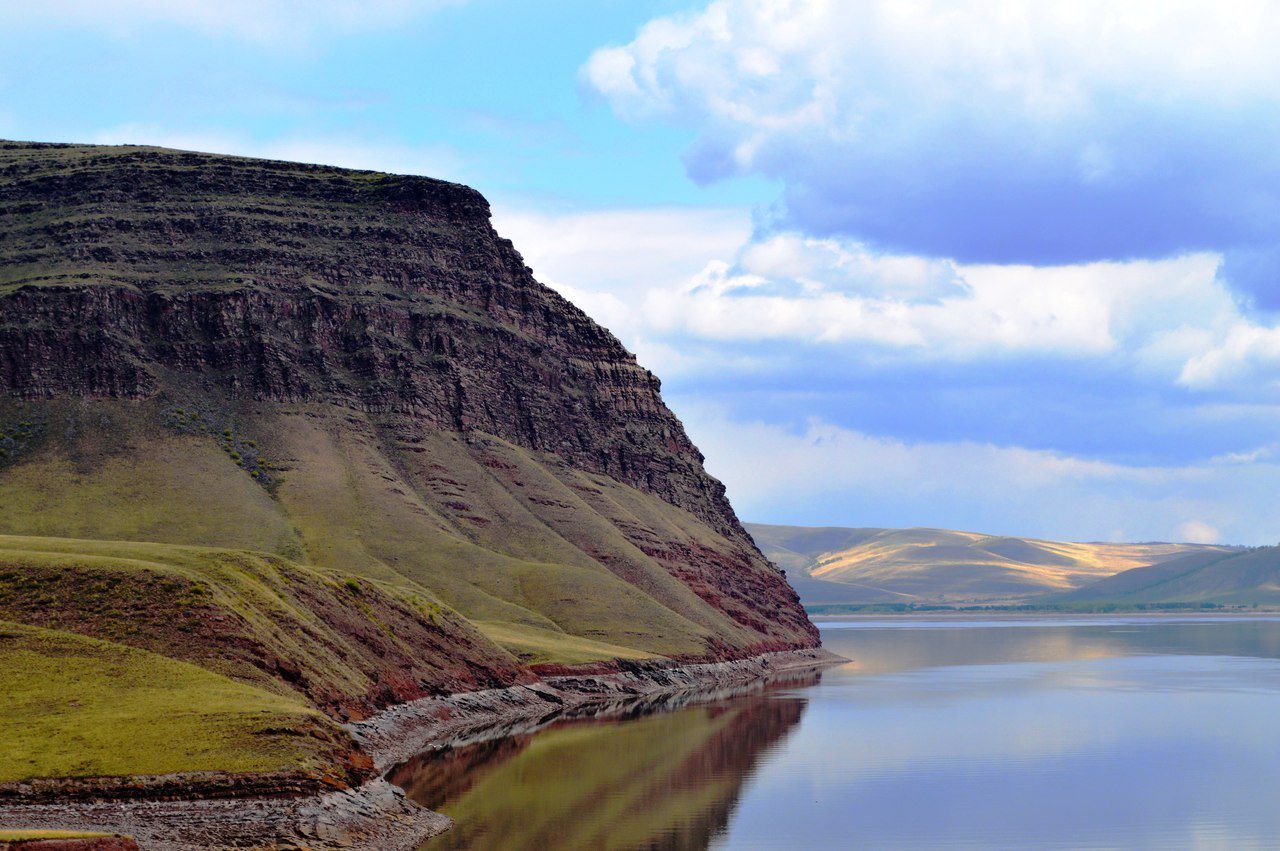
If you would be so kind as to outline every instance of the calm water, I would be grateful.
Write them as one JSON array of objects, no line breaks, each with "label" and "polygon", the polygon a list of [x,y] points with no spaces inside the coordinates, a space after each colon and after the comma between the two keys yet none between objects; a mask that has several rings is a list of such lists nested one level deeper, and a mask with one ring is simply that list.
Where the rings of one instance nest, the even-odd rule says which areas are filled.
[{"label": "calm water", "polygon": [[1187,619],[1119,617],[988,621],[869,621],[822,625],[825,646],[855,661],[799,683],[721,702],[625,719],[564,722],[530,734],[427,755],[404,766],[391,777],[422,803],[452,815],[458,825],[426,849],[697,849],[1280,848],[1280,618]]}]

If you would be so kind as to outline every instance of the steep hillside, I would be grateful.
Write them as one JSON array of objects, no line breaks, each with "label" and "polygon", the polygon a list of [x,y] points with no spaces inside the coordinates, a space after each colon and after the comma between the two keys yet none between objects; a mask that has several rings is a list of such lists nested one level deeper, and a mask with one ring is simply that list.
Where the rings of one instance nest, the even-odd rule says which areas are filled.
[{"label": "steep hillside", "polygon": [[747,529],[767,556],[788,571],[788,577],[806,604],[935,603],[1023,603],[1043,594],[1075,589],[1122,571],[1196,553],[1207,553],[1217,556],[1233,552],[1231,548],[1201,545],[1152,543],[1141,544],[1069,543],[934,529],[818,528],[747,524]]},{"label": "steep hillside", "polygon": [[1065,604],[1080,603],[1089,604],[1114,603],[1124,605],[1182,603],[1210,603],[1232,605],[1280,606],[1280,547],[1264,547],[1227,552],[1207,552],[1190,555],[1146,567],[1131,569],[1076,590],[1051,597],[1052,601]]},{"label": "steep hillside", "polygon": [[428,179],[135,147],[63,146],[0,142],[0,550],[0,618],[185,664],[341,719],[423,694],[517,682],[535,676],[536,667],[658,657],[727,658],[817,643],[817,635],[782,576],[757,550],[649,374],[611,334],[533,278],[514,248],[490,228],[488,204],[470,188]]}]

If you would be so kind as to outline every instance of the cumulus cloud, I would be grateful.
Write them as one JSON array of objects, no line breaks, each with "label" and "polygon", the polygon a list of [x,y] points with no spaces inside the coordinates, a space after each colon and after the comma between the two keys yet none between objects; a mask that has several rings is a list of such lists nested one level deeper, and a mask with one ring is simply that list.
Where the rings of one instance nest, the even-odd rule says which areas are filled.
[{"label": "cumulus cloud", "polygon": [[739,208],[671,207],[558,212],[496,204],[494,209],[494,225],[499,232],[512,240],[542,280],[552,286],[571,285],[581,290],[603,290],[630,296],[651,288],[679,286],[697,274],[711,258],[731,256],[749,239],[752,231],[751,211]]},{"label": "cumulus cloud", "polygon": [[1187,360],[1178,377],[1179,383],[1194,389],[1205,389],[1228,386],[1258,389],[1275,388],[1280,380],[1280,326],[1264,326],[1242,319],[1231,326],[1227,333]]},{"label": "cumulus cloud", "polygon": [[[911,445],[991,444],[1127,466],[1240,468],[1272,458],[1256,448],[1270,445],[1280,431],[1280,386],[1267,391],[1267,362],[1253,355],[1246,371],[1204,367],[1207,356],[1247,327],[1259,326],[1220,278],[1216,254],[1195,254],[1155,261],[1103,262],[1055,267],[971,265],[875,251],[854,239],[809,237],[793,232],[754,234],[749,210],[642,209],[557,214],[498,206],[495,219],[499,232],[513,239],[537,274],[617,334],[676,396],[717,402],[730,418],[792,429],[812,418],[864,435],[889,436]],[[785,507],[798,492],[778,488],[772,505]],[[1166,524],[1159,536],[1172,537],[1177,524]]]},{"label": "cumulus cloud", "polygon": [[[771,277],[763,272],[786,273],[758,263],[759,253],[773,254],[777,242],[791,243],[797,238],[786,234],[746,246],[734,264],[714,260],[679,291],[652,291],[646,299],[646,315],[656,329],[716,339],[789,339],[836,343],[862,343],[879,348],[910,350],[913,357],[931,360],[956,360],[1037,353],[1090,357],[1152,342],[1164,349],[1177,348],[1162,334],[1192,324],[1203,328],[1234,312],[1234,301],[1214,275],[1219,261],[1212,255],[1192,255],[1159,261],[1104,262],[1060,267],[1006,266],[967,266],[894,255],[877,255],[856,244],[826,250],[836,262],[808,267],[799,287],[792,277]],[[933,282],[913,293],[910,284]]]},{"label": "cumulus cloud", "polygon": [[1196,520],[1191,520],[1181,525],[1178,529],[1180,540],[1192,543],[1213,544],[1221,542],[1221,532],[1215,527],[1207,523]]},{"label": "cumulus cloud", "polygon": [[309,0],[303,4],[292,0],[76,0],[42,0],[38,3],[8,3],[0,12],[0,20],[11,29],[52,24],[94,28],[115,35],[126,35],[153,26],[175,26],[214,36],[223,36],[260,43],[297,43],[319,35],[365,31],[393,25],[464,0]]},{"label": "cumulus cloud", "polygon": [[961,4],[875,0],[861,3],[717,0],[698,13],[652,20],[629,44],[599,49],[582,69],[583,80],[629,119],[663,118],[691,123],[699,134],[686,156],[687,171],[700,181],[753,172],[785,182],[784,224],[812,235],[844,234],[893,251],[977,263],[1069,264],[1231,249],[1263,250],[1280,241],[1280,91],[1273,83],[1280,75],[1280,6],[1257,0],[1218,3],[1086,0],[1069,3],[1007,0]]},{"label": "cumulus cloud", "polygon": [[498,232],[513,241],[537,276],[620,337],[645,365],[664,377],[715,367],[724,357],[659,339],[645,317],[642,306],[650,290],[678,290],[707,264],[709,257],[730,256],[749,238],[752,226],[750,210],[731,208],[655,208],[556,213],[495,204],[493,223]]},{"label": "cumulus cloud", "polygon": [[538,275],[631,343],[660,339],[680,345],[779,342],[822,345],[874,360],[891,356],[918,362],[956,362],[1037,355],[1090,360],[1110,356],[1127,361],[1127,368],[1159,374],[1171,383],[1216,345],[1225,344],[1246,319],[1219,275],[1220,256],[1204,253],[1151,261],[1101,262],[1054,267],[1019,265],[972,265],[876,251],[853,239],[808,237],[792,231],[751,236],[750,214],[741,210],[648,209],[559,214],[499,209],[494,220],[500,232],[512,237]]},{"label": "cumulus cloud", "polygon": [[845,295],[884,298],[911,301],[935,301],[945,296],[962,294],[966,287],[952,262],[911,256],[882,254],[869,250],[866,246],[839,239],[805,237],[795,232],[781,232],[753,241],[742,248],[735,263],[743,280],[756,278],[776,289],[782,287],[791,292],[833,291]]}]

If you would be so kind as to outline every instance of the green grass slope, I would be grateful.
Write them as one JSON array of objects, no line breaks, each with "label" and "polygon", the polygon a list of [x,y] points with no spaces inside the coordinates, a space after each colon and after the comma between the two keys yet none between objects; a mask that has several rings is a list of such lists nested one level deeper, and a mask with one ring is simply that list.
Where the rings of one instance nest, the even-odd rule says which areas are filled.
[{"label": "green grass slope", "polygon": [[[744,554],[694,516],[648,494],[492,437],[426,431],[390,440],[375,416],[316,405],[229,406],[217,412],[226,427],[193,429],[176,419],[172,401],[55,401],[0,404],[0,429],[25,430],[23,442],[10,441],[0,467],[0,615],[10,625],[8,669],[15,698],[0,708],[0,728],[12,732],[7,779],[203,771],[256,772],[289,768],[341,776],[359,768],[345,735],[318,718],[360,718],[380,707],[428,694],[504,685],[528,676],[525,664],[560,665],[768,648],[769,625],[742,600],[753,593],[750,576],[729,585],[716,572]],[[159,742],[178,737],[192,743],[162,760]],[[152,727],[138,751],[125,746],[140,724]],[[294,735],[311,723],[324,739]]]},{"label": "green grass slope", "polygon": [[[501,685],[518,675],[516,661],[488,641],[461,618],[425,594],[307,567],[280,557],[241,551],[146,543],[0,536],[0,617],[38,626],[77,632],[184,660],[271,692],[292,696],[342,717],[360,717],[376,707],[433,693]],[[468,663],[450,660],[452,648],[467,647]]]},{"label": "green grass slope", "polygon": [[1071,543],[936,529],[815,528],[745,524],[764,553],[789,572],[788,577],[806,605],[927,604],[1022,604],[1048,594],[1067,592],[1130,569],[1200,553],[1216,558],[1233,552],[1232,548],[1202,545],[1150,543],[1139,544]]},{"label": "green grass slope", "polygon": [[0,784],[40,777],[74,778],[207,772],[259,773],[280,771],[325,773],[342,760],[346,737],[332,721],[299,700],[274,694],[191,665],[144,651],[54,630],[46,630],[0,621],[0,693],[6,695],[0,710]]},{"label": "green grass slope", "polygon": [[[0,533],[248,549],[346,576],[362,577],[391,593],[427,600],[440,612],[457,613],[526,663],[565,664],[656,655],[695,656],[730,648],[762,647],[795,635],[783,617],[775,623],[751,608],[752,573],[727,584],[720,575],[726,562],[751,563],[744,552],[687,512],[603,476],[577,471],[557,459],[481,435],[464,436],[427,430],[407,436],[382,427],[375,416],[323,406],[230,406],[201,416],[216,426],[199,431],[174,425],[174,411],[196,409],[163,402],[61,401],[10,405],[7,421],[39,423],[42,436],[0,465]],[[252,475],[260,468],[269,470],[270,483]],[[769,567],[761,561],[755,569],[764,580]]]}]

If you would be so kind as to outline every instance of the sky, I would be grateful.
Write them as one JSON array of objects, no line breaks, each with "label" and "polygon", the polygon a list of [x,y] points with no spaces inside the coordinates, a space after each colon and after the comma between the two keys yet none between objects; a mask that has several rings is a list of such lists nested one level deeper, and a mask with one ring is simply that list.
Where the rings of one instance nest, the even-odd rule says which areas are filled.
[{"label": "sky", "polygon": [[513,240],[537,275],[613,331],[663,381],[664,393],[745,520],[805,525],[932,526],[1071,540],[1174,540],[1266,545],[1280,535],[1280,246],[1280,5],[1261,1],[993,2],[721,0],[310,0],[0,0],[0,139],[147,144],[427,175],[474,185],[491,200],[497,230]]}]

